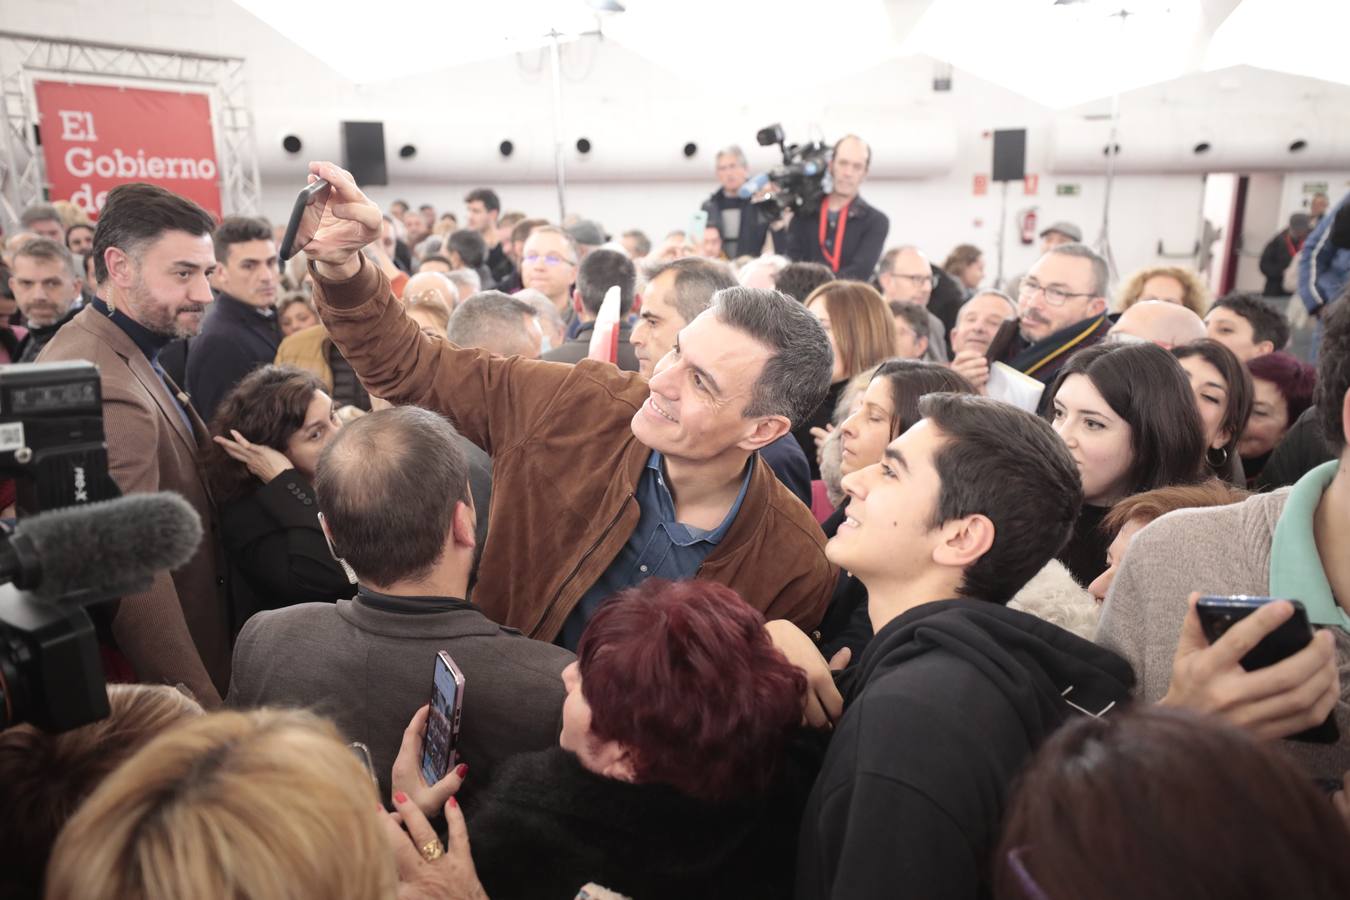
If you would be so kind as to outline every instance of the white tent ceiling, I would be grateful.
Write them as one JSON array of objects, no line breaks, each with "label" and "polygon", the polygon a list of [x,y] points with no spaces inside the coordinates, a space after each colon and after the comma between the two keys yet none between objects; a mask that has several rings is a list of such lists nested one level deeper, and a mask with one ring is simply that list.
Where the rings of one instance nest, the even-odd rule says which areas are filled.
[{"label": "white tent ceiling", "polygon": [[421,0],[384,0],[375,8],[364,0],[330,0],[321,18],[307,4],[258,0],[234,1],[353,82],[368,83],[441,70],[452,65],[492,60],[547,44],[555,31],[563,41],[594,31],[680,76],[694,87],[751,97],[781,95],[851,75],[900,56],[927,55],[1057,109],[1198,72],[1248,65],[1350,85],[1350,55],[1339,51],[1336,40],[1320,41],[1316,37],[1350,34],[1350,3],[1345,0],[831,0],[782,0],[772,5],[705,0],[623,0],[623,12],[596,12],[597,0],[462,0],[432,3]]}]

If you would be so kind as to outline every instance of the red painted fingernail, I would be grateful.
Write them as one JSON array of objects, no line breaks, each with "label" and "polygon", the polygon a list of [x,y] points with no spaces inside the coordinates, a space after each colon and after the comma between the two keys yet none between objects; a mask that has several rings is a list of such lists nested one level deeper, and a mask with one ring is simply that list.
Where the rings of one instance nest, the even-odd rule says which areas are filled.
[{"label": "red painted fingernail", "polygon": [[449,801],[451,806],[457,808],[458,804],[456,798],[452,795]]},{"label": "red painted fingernail", "polygon": [[457,767],[456,771],[456,775],[462,780],[466,775],[468,770],[467,764],[462,764]]},{"label": "red painted fingernail", "polygon": [[394,798],[396,803],[404,803],[408,802],[408,798],[405,792],[399,791],[395,793]]}]

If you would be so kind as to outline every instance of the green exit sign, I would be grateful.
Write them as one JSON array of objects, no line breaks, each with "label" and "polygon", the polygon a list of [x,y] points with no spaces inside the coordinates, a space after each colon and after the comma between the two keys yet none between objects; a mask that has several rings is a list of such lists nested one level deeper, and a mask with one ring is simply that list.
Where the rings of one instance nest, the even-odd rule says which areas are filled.
[{"label": "green exit sign", "polygon": [[1327,182],[1304,182],[1302,188],[1302,193],[1307,194],[1325,193],[1329,190]]},{"label": "green exit sign", "polygon": [[1081,192],[1081,185],[1076,183],[1061,183],[1056,185],[1056,195],[1061,196],[1078,196]]}]

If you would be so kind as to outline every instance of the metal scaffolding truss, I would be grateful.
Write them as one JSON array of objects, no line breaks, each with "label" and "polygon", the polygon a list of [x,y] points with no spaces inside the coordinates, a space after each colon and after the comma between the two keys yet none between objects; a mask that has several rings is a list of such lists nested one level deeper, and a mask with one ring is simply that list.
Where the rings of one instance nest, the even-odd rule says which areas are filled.
[{"label": "metal scaffolding truss", "polygon": [[42,156],[37,143],[37,119],[31,84],[35,76],[78,78],[85,75],[109,82],[155,82],[170,89],[176,84],[209,92],[217,150],[223,213],[228,214],[256,214],[260,208],[261,191],[252,116],[248,102],[243,59],[148,48],[63,39],[0,31],[0,102],[3,106],[3,128],[0,135],[0,221],[7,231],[16,227],[20,211],[46,198]]}]

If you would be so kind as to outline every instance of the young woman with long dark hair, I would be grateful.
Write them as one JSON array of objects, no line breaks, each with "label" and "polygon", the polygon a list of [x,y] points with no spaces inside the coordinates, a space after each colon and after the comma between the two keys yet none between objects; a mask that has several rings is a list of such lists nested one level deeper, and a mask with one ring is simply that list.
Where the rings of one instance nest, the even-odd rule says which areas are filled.
[{"label": "young woman with long dark hair", "polygon": [[1205,477],[1205,433],[1186,371],[1169,352],[1153,344],[1102,344],[1079,351],[1065,364],[1048,390],[1047,417],[1068,447],[1083,479],[1084,505],[1072,537],[1058,557],[1081,584],[1088,584],[1107,569],[1107,548],[1111,540],[1098,527],[1112,505],[1127,496],[1167,485],[1195,483]]}]

